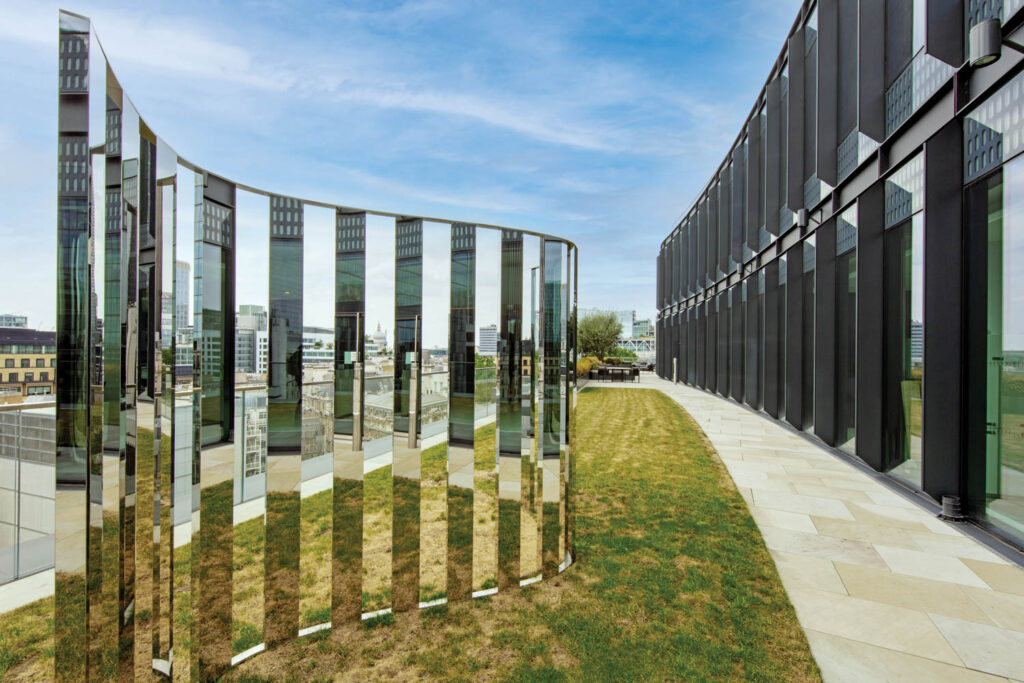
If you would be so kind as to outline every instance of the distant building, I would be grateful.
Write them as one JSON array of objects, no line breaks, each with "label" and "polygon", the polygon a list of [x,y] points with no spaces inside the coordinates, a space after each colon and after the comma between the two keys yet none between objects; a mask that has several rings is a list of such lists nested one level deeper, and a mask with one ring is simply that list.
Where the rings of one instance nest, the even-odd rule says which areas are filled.
[{"label": "distant building", "polygon": [[622,327],[621,337],[625,338],[629,338],[633,336],[633,326],[635,319],[635,311],[629,310],[615,310],[595,308],[581,308],[578,309],[578,316],[580,320],[592,315],[606,314],[610,313],[614,315]]},{"label": "distant building", "polygon": [[[378,321],[377,329],[371,336],[371,341],[376,347],[376,356],[383,353],[388,349],[386,332],[382,330],[380,323]],[[367,354],[369,354],[369,348],[367,348]]]},{"label": "distant building", "polygon": [[632,330],[632,337],[639,339],[654,336],[654,328],[650,319],[645,319],[643,320],[634,320]]},{"label": "distant building", "polygon": [[479,328],[479,344],[478,348],[481,356],[497,356],[497,348],[498,332],[497,325],[493,324]]},{"label": "distant building", "polygon": [[335,338],[333,328],[324,328],[308,326],[303,326],[303,341],[302,362],[304,368],[315,365],[334,365],[334,344]]},{"label": "distant building", "polygon": [[923,323],[916,321],[911,321],[911,336],[910,340],[911,344],[911,365],[917,367],[923,365]]},{"label": "distant building", "polygon": [[0,331],[0,388],[18,391],[22,396],[26,396],[55,393],[56,352],[56,333],[18,327],[2,327]]},{"label": "distant building", "polygon": [[0,314],[0,328],[27,328],[27,316],[11,314]]},{"label": "distant building", "polygon": [[265,376],[267,371],[267,352],[268,348],[267,335],[267,312],[263,306],[250,304],[241,304],[236,315],[235,364],[236,372]]},{"label": "distant building", "polygon": [[180,329],[193,326],[189,315],[191,290],[191,267],[188,262],[178,260],[175,264],[175,318],[176,326]]}]

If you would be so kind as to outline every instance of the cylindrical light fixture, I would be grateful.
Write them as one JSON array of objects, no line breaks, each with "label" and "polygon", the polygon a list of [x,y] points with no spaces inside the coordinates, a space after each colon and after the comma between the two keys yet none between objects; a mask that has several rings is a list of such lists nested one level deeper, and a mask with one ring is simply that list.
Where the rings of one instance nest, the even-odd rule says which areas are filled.
[{"label": "cylindrical light fixture", "polygon": [[993,63],[1001,57],[1002,35],[1000,20],[995,18],[982,21],[972,27],[970,31],[969,41],[970,45],[970,63],[972,67],[983,67]]}]

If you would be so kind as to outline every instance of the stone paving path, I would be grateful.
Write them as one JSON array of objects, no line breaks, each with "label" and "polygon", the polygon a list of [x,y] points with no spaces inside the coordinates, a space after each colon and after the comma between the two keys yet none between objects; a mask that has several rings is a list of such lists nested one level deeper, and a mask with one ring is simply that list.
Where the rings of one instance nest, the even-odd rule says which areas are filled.
[{"label": "stone paving path", "polygon": [[[1024,681],[1024,570],[843,459],[764,417],[728,400],[645,373],[638,387],[659,389],[685,408],[709,437],[747,503],[769,549],[826,681]],[[631,386],[590,383],[594,386]]]}]

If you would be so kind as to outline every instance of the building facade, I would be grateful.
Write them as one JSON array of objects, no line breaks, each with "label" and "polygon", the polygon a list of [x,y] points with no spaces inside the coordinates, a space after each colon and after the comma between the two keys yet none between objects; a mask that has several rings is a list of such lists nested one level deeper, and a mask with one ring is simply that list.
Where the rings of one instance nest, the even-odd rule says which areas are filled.
[{"label": "building facade", "polygon": [[[1024,63],[1020,54],[1022,3],[969,0],[822,0],[805,2],[737,140],[692,207],[663,242],[657,259],[657,370],[659,375],[744,403],[853,456],[936,502],[955,495],[972,521],[1016,544],[1024,543],[1024,308],[1019,297],[1024,276],[1024,220],[1016,190],[1024,173]],[[987,18],[1001,21],[1002,57],[985,67],[969,65],[971,28]]]},{"label": "building facade", "polygon": [[12,314],[0,314],[0,328],[28,328],[27,317],[28,316]]},{"label": "building facade", "polygon": [[0,327],[0,389],[6,389],[22,396],[46,395],[55,393],[57,350],[55,332],[47,332],[12,326],[13,327]]}]

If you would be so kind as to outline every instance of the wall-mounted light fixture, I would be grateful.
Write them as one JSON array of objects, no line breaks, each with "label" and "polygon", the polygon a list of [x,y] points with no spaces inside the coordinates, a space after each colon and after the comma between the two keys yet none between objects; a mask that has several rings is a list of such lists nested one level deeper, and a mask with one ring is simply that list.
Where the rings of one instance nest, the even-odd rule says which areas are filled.
[{"label": "wall-mounted light fixture", "polygon": [[1002,46],[1002,31],[1000,19],[994,18],[982,21],[972,27],[969,34],[970,52],[970,63],[972,67],[978,68],[987,66],[999,60],[1001,56]]}]

